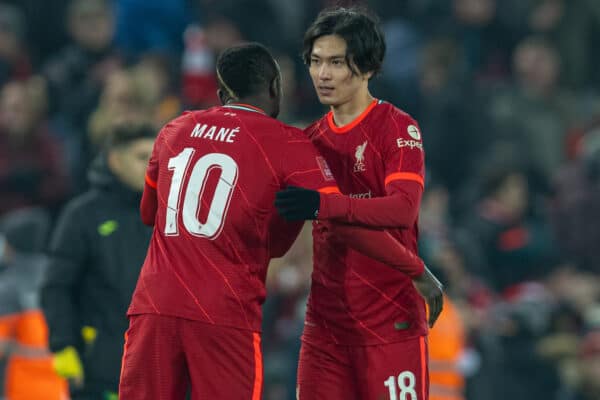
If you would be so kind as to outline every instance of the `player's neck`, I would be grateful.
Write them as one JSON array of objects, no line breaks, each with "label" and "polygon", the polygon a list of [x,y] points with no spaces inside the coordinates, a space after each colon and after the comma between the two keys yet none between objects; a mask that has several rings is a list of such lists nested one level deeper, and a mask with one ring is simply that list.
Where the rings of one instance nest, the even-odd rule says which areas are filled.
[{"label": "player's neck", "polygon": [[347,102],[336,106],[331,106],[331,109],[336,126],[343,126],[352,122],[367,109],[374,99],[374,97],[367,91],[362,95],[356,96]]},{"label": "player's neck", "polygon": [[255,96],[256,97],[249,97],[232,100],[228,101],[225,105],[237,105],[246,106],[253,109],[257,110],[266,115],[270,115],[271,109],[270,105],[263,99],[259,97]]}]

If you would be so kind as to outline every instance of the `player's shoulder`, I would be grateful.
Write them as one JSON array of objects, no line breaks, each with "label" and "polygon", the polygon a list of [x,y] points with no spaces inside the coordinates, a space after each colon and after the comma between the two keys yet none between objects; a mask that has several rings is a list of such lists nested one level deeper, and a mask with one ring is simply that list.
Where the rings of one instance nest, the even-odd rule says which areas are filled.
[{"label": "player's shoulder", "polygon": [[406,111],[385,100],[378,100],[379,103],[376,109],[380,114],[380,117],[384,117],[386,119],[393,119],[396,123],[409,124],[416,124],[416,120]]},{"label": "player's shoulder", "polygon": [[307,127],[303,129],[303,133],[306,138],[311,139],[317,135],[323,128],[327,126],[326,117],[326,115],[323,116],[307,126]]},{"label": "player's shoulder", "polygon": [[300,141],[307,140],[302,130],[296,127],[275,119],[272,119],[274,128],[273,133],[277,135],[276,141],[288,142],[293,141]]},{"label": "player's shoulder", "polygon": [[386,101],[379,100],[378,111],[380,114],[376,120],[385,125],[385,131],[386,131],[393,135],[409,137],[415,140],[421,140],[421,133],[417,121],[406,111]]},{"label": "player's shoulder", "polygon": [[196,117],[193,113],[204,112],[204,110],[200,111],[193,111],[185,110],[178,116],[170,120],[165,124],[161,128],[158,135],[157,139],[165,140],[169,136],[179,131],[181,128],[194,125]]}]

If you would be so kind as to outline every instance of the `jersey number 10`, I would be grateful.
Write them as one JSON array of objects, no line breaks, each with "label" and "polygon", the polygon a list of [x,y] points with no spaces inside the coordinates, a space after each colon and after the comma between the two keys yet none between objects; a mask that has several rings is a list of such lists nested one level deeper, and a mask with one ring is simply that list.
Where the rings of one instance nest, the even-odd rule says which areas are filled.
[{"label": "jersey number 10", "polygon": [[[238,167],[236,163],[230,156],[220,153],[211,153],[200,157],[193,167],[189,177],[183,201],[182,212],[182,220],[184,228],[192,235],[209,239],[215,239],[222,230],[230,202],[232,193],[237,181],[238,173]],[[173,172],[169,193],[165,225],[165,236],[175,236],[179,234],[178,220],[183,184],[190,162],[195,151],[193,148],[185,148],[182,152],[169,160],[168,169]],[[200,201],[206,188],[207,179],[211,171],[216,168],[220,169],[220,177],[216,186],[212,200],[209,205],[208,217],[204,223],[199,221],[198,216],[201,205]]]}]

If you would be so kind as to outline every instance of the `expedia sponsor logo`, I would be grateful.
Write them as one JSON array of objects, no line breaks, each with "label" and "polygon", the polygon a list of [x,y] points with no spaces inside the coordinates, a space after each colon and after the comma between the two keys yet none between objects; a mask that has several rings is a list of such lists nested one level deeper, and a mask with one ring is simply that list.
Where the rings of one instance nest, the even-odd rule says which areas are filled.
[{"label": "expedia sponsor logo", "polygon": [[407,128],[407,132],[412,138],[416,140],[420,140],[421,139],[421,135],[419,129],[414,125],[409,125]]},{"label": "expedia sponsor logo", "polygon": [[423,150],[423,146],[421,142],[416,140],[410,140],[401,138],[397,138],[397,146],[400,148],[405,148],[407,147],[411,149],[417,148],[421,150]]}]

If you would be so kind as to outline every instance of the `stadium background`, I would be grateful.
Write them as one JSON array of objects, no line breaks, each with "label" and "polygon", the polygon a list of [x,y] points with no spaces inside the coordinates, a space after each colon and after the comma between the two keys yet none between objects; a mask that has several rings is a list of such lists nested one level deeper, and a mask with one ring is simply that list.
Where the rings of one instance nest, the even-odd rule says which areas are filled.
[{"label": "stadium background", "polygon": [[[426,151],[427,181],[420,219],[422,257],[446,284],[448,296],[459,311],[462,344],[456,351],[455,370],[466,378],[465,400],[525,399],[600,400],[600,53],[595,42],[600,36],[600,3],[596,0],[381,0],[363,2],[381,17],[388,48],[383,74],[372,82],[372,94],[410,112],[420,122]],[[215,105],[214,58],[223,48],[242,40],[258,40],[271,48],[282,66],[285,97],[281,119],[302,128],[325,112],[313,92],[311,82],[299,56],[303,31],[321,8],[335,4],[351,5],[352,1],[303,0],[51,0],[0,1],[0,221],[27,207],[42,207],[53,219],[66,201],[86,189],[85,171],[114,121],[147,119],[158,127],[184,109]],[[264,308],[265,399],[294,399],[295,366],[311,267],[310,233],[307,229],[286,258],[274,262],[268,278],[269,296]],[[6,141],[17,133],[21,144],[19,152],[7,151]]]}]

